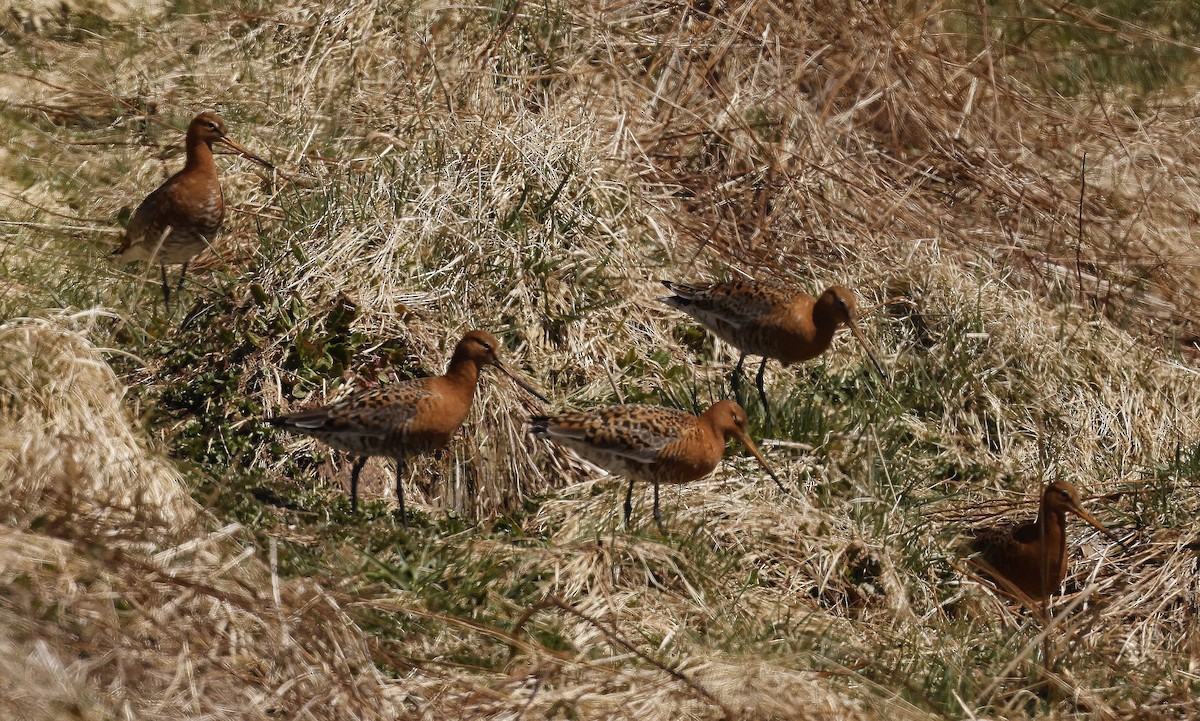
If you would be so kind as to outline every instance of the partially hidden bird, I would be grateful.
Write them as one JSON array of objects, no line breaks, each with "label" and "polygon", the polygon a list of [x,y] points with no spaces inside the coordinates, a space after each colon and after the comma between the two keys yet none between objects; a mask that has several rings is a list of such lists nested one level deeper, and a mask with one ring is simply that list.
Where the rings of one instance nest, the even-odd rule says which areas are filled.
[{"label": "partially hidden bird", "polygon": [[285,430],[313,437],[336,449],[360,456],[353,468],[350,488],[352,511],[357,511],[357,488],[361,470],[370,456],[388,456],[396,461],[396,493],[402,525],[407,523],[401,477],[408,458],[444,447],[460,427],[469,413],[482,368],[491,365],[533,396],[546,403],[546,398],[527,381],[508,369],[498,357],[499,341],[487,331],[473,330],[466,333],[457,344],[444,375],[415,379],[359,391],[333,404],[269,418],[266,422]]},{"label": "partially hidden bird", "polygon": [[533,434],[570,448],[584,459],[605,470],[629,479],[624,502],[624,519],[627,526],[631,516],[634,481],[650,482],[654,490],[653,517],[660,531],[664,533],[659,502],[659,484],[682,484],[702,478],[712,472],[724,454],[728,437],[737,438],[758,461],[780,488],[786,493],[782,483],[749,436],[745,410],[734,401],[722,399],[699,416],[668,407],[634,404],[608,406],[589,411],[567,410],[551,415],[533,417],[531,421]]},{"label": "partially hidden bird", "polygon": [[1082,506],[1078,490],[1072,483],[1056,479],[1045,487],[1036,520],[1022,525],[1005,524],[974,530],[971,547],[981,561],[981,566],[996,582],[999,589],[1009,591],[1014,588],[1035,601],[1045,599],[1060,589],[1068,568],[1066,513],[1073,513],[1106,535],[1123,548],[1122,542]]},{"label": "partially hidden bird", "polygon": [[661,283],[674,294],[659,299],[690,315],[703,326],[740,351],[740,356],[731,378],[731,385],[736,399],[743,404],[740,385],[743,365],[748,355],[757,355],[763,358],[756,377],[756,384],[765,411],[770,413],[763,381],[768,359],[776,359],[786,366],[815,358],[830,347],[835,331],[842,325],[848,326],[867,354],[878,373],[886,380],[887,376],[874,351],[858,327],[855,295],[843,286],[832,286],[816,298],[804,292],[780,287],[771,283],[741,280],[702,285],[692,285],[665,280]]},{"label": "partially hidden bird", "polygon": [[142,260],[159,264],[162,276],[164,303],[169,306],[171,291],[167,281],[166,266],[183,264],[176,291],[182,287],[188,265],[194,257],[210,246],[225,217],[225,204],[213,151],[213,143],[225,144],[253,161],[270,168],[275,166],[228,138],[223,118],[212,112],[203,112],[193,118],[187,130],[185,166],[142,200],[127,225],[123,242],[112,254],[120,263]]}]

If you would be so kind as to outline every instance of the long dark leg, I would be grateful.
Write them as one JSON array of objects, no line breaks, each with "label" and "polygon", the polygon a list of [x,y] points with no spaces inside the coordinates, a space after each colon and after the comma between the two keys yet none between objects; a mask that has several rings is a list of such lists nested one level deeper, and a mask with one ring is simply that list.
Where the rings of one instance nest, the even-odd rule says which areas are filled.
[{"label": "long dark leg", "polygon": [[624,520],[627,529],[629,527],[632,508],[632,497],[634,482],[635,481],[631,478],[629,482],[623,508],[624,508]]},{"label": "long dark leg", "polygon": [[764,384],[764,375],[768,359],[764,356],[756,377],[756,385],[758,389],[764,412],[767,420],[768,426],[773,426],[769,405],[765,391]]},{"label": "long dark leg", "polygon": [[165,265],[160,264],[161,277],[162,281],[162,287],[164,302],[168,316],[170,311],[170,301],[171,291],[168,283]]},{"label": "long dark leg", "polygon": [[659,500],[659,484],[656,480],[653,484],[654,495],[653,510],[653,517],[661,535],[665,536],[666,532],[661,519],[661,514]]},{"label": "long dark leg", "polygon": [[183,263],[179,279],[175,291],[176,297],[180,296],[190,261],[187,261]]},{"label": "long dark leg", "polygon": [[747,356],[745,353],[742,353],[733,371],[731,378],[731,386],[734,397],[738,404],[744,406],[744,401],[741,392],[741,376],[744,363]]},{"label": "long dark leg", "polygon": [[402,526],[403,527],[407,526],[405,505],[403,487],[401,480],[403,472],[406,468],[406,462],[402,459],[397,458],[396,461],[396,492],[399,505],[399,510]]},{"label": "long dark leg", "polygon": [[351,491],[352,513],[357,513],[357,493],[360,474],[369,457],[363,456],[356,461],[353,467],[351,479]]}]

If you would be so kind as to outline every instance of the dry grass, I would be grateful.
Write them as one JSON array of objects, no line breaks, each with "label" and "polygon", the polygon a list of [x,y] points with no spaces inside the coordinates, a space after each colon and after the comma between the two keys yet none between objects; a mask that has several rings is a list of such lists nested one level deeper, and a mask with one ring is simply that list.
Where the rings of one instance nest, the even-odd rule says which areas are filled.
[{"label": "dry grass", "polygon": [[[1067,99],[1046,94],[1004,46],[956,34],[965,15],[953,7],[798,9],[791,4],[515,3],[492,7],[362,0],[339,6],[298,0],[271,6],[167,7],[161,22],[102,15],[4,25],[4,131],[0,314],[38,316],[0,326],[0,477],[8,484],[0,581],[0,711],[15,718],[669,718],[1184,717],[1198,712],[1195,526],[1199,388],[1190,362],[1200,290],[1194,268],[1195,102],[1184,92],[1126,102],[1115,89]],[[254,418],[336,396],[347,388],[440,370],[457,336],[478,325],[504,337],[507,358],[566,406],[642,400],[699,408],[722,396],[732,353],[656,302],[658,277],[773,276],[813,290],[836,281],[856,288],[865,307],[893,298],[865,321],[895,380],[879,384],[852,343],[840,341],[820,362],[767,375],[779,422],[762,443],[794,491],[788,498],[737,456],[710,479],[663,493],[670,538],[650,535],[648,489],[640,489],[631,532],[619,525],[620,483],[526,436],[531,400],[489,373],[467,428],[444,456],[415,462],[406,481],[422,520],[410,534],[397,529],[378,500],[361,522],[345,514],[346,465],[307,440],[266,436]],[[154,275],[104,264],[116,218],[179,163],[177,126],[207,106],[223,112],[236,139],[282,167],[274,176],[234,157],[219,160],[233,212],[219,245],[197,269],[188,317],[153,317]],[[1042,622],[977,585],[957,546],[967,527],[1027,512],[1050,477],[1078,481],[1099,517],[1123,530],[1132,554],[1074,526],[1073,574],[1051,622],[1052,668],[1042,661]],[[365,497],[390,497],[390,467],[369,464]]]},{"label": "dry grass", "polygon": [[118,713],[134,717],[172,718],[221,717],[236,708],[239,718],[320,717],[349,712],[361,718],[394,718],[394,695],[372,665],[369,647],[334,597],[312,582],[279,580],[250,546],[240,543],[237,524],[208,531],[177,472],[145,450],[131,431],[121,388],[101,353],[72,327],[94,319],[76,317],[47,321],[17,321],[0,327],[6,354],[0,384],[5,400],[1,456],[8,492],[4,504],[3,559],[0,571],[6,589],[0,611],[6,633],[0,641],[0,665],[5,691],[0,707],[7,718],[111,718]]}]

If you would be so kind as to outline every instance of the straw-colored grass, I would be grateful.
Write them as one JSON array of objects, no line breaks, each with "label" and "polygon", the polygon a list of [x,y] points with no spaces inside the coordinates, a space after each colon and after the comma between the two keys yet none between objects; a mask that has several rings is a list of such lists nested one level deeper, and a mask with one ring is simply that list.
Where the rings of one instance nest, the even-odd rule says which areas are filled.
[{"label": "straw-colored grass", "polygon": [[[1200,286],[1195,267],[1195,101],[1188,86],[1118,84],[1138,73],[1064,77],[1076,64],[1048,41],[1019,37],[1021,3],[976,5],[799,7],[791,3],[666,4],[289,2],[150,4],[140,13],[93,4],[2,17],[0,195],[0,545],[0,716],[15,718],[639,718],[1183,718],[1200,712],[1196,573],[1200,404],[1193,354]],[[892,381],[879,380],[850,338],[800,368],[767,367],[775,424],[749,399],[752,430],[790,490],[786,496],[737,451],[708,479],[662,492],[668,536],[652,531],[649,488],[637,488],[632,528],[620,523],[623,483],[526,433],[538,403],[487,370],[467,425],[443,454],[413,460],[403,478],[416,518],[406,531],[392,514],[392,464],[368,463],[360,517],[349,513],[347,460],[309,439],[275,434],[259,418],[339,397],[350,389],[439,372],[459,335],[478,326],[503,338],[503,358],[566,407],[649,401],[698,411],[725,395],[736,353],[657,301],[660,278],[766,277],[816,292],[834,282],[854,288]],[[194,262],[181,309],[163,312],[155,268],[112,266],[106,258],[130,209],[182,161],[178,128],[205,107],[223,113],[233,138],[280,166],[274,174],[231,155],[218,158],[230,214],[215,248]],[[1071,575],[1048,620],[991,592],[961,548],[971,527],[1031,515],[1046,480],[1073,480],[1132,550],[1073,523]],[[1158,81],[1191,68],[1192,39],[1069,3],[1049,19],[1093,33],[1112,25],[1131,49],[1172,47]]]}]

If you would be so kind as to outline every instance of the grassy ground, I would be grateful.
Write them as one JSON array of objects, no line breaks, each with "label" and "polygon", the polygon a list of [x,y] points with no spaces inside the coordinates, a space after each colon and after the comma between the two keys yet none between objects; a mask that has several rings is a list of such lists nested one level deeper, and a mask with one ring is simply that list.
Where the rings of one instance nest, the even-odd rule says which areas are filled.
[{"label": "grassy ground", "polygon": [[[514,2],[485,6],[363,0],[339,5],[298,1],[177,3],[119,12],[100,3],[13,13],[0,22],[0,128],[10,140],[0,155],[0,474],[10,491],[0,503],[0,715],[15,718],[1119,718],[1183,718],[1199,712],[1196,527],[1200,424],[1194,350],[1197,334],[1195,102],[1184,85],[1197,41],[1188,6],[1143,16],[1119,3],[1033,12],[1022,3],[807,10],[785,3],[671,5]],[[664,491],[665,538],[649,522],[650,489],[638,488],[633,529],[619,523],[623,485],[525,433],[537,403],[489,372],[465,429],[442,455],[414,461],[404,481],[416,521],[405,531],[393,514],[391,465],[368,463],[361,516],[349,513],[347,460],[315,443],[270,432],[258,419],[360,387],[439,372],[461,332],[483,326],[504,339],[504,357],[566,407],[647,400],[697,411],[726,395],[734,352],[655,300],[660,278],[689,279],[769,276],[814,292],[834,282],[854,288],[892,381],[882,382],[849,336],[815,363],[767,372],[775,424],[750,400],[752,431],[791,491],[785,496],[737,451],[708,480]],[[182,162],[179,127],[207,107],[223,113],[233,138],[280,166],[276,174],[231,155],[218,158],[231,214],[217,246],[195,263],[180,308],[162,311],[156,270],[107,261],[131,208]],[[980,582],[960,545],[970,527],[1032,515],[1041,486],[1056,477],[1079,484],[1092,511],[1129,543],[1129,552],[1073,522],[1071,575],[1048,620],[999,598]]]}]

